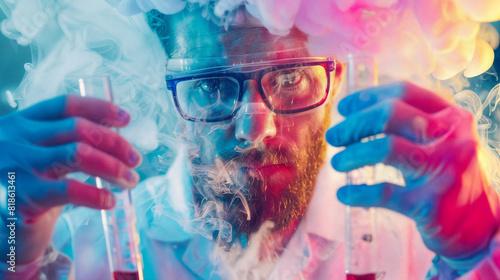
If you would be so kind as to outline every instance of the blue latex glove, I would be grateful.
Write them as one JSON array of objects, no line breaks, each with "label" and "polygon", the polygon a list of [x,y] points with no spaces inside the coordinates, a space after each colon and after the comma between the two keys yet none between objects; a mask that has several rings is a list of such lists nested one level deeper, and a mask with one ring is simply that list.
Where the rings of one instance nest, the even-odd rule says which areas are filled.
[{"label": "blue latex glove", "polygon": [[[110,192],[78,181],[66,178],[66,174],[73,172],[83,172],[93,176],[99,176],[119,186],[130,188],[137,184],[140,176],[131,168],[140,164],[141,154],[109,127],[123,127],[129,123],[130,117],[127,113],[111,103],[93,98],[84,98],[76,96],[61,96],[35,105],[24,110],[4,116],[0,118],[0,153],[2,157],[0,168],[1,188],[8,189],[8,172],[15,172],[15,196],[16,238],[16,264],[30,263],[42,255],[49,244],[53,229],[62,205],[69,203],[99,209],[108,209],[114,206],[115,200]],[[3,262],[11,245],[6,242],[2,242],[0,254]],[[1,212],[3,221],[12,214],[2,206]],[[8,227],[3,226],[0,231],[2,241],[6,239]],[[7,201],[6,197],[0,199]]]},{"label": "blue latex glove", "polygon": [[[406,182],[406,187],[386,183],[370,186],[347,186],[340,188],[337,194],[339,200],[347,205],[369,207],[384,207],[406,215],[414,220],[426,246],[436,253],[448,259],[455,269],[466,270],[471,268],[487,250],[489,242],[497,230],[499,222],[499,197],[492,186],[480,160],[482,152],[474,119],[471,113],[446,101],[432,92],[408,83],[399,83],[364,90],[344,98],[339,104],[339,111],[346,119],[328,131],[326,135],[327,141],[334,146],[346,146],[346,149],[334,156],[331,163],[336,170],[344,172],[380,162],[397,167],[401,170]],[[359,140],[385,132],[386,137],[363,143]],[[461,261],[469,267],[460,267]],[[471,264],[470,259],[478,259]]]}]

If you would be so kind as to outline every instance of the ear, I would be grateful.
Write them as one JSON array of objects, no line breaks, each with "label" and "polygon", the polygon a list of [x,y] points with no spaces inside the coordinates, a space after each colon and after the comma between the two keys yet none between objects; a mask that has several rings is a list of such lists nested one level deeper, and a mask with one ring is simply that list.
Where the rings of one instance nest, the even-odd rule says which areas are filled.
[{"label": "ear", "polygon": [[334,80],[332,84],[333,85],[335,90],[338,90],[343,80],[344,74],[344,72],[346,68],[346,63],[342,62],[337,62],[336,67],[336,69],[334,75]]},{"label": "ear", "polygon": [[344,76],[344,72],[346,68],[346,63],[337,61],[335,72],[332,72],[330,78],[331,82],[330,89],[329,97],[327,102],[331,102],[338,93],[342,84]]}]

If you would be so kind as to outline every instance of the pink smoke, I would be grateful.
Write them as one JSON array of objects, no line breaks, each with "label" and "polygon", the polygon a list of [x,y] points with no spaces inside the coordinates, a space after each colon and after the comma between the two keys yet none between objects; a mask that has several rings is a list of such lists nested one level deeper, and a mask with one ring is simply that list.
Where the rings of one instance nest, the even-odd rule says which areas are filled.
[{"label": "pink smoke", "polygon": [[[334,56],[345,61],[348,53],[367,53],[375,56],[379,59],[381,72],[400,78],[407,78],[413,74],[431,74],[438,79],[448,79],[463,71],[466,77],[477,76],[490,68],[493,62],[493,48],[497,48],[498,34],[485,34],[480,32],[480,23],[500,20],[500,0],[354,0],[219,0],[213,6],[214,14],[222,18],[241,5],[245,5],[247,12],[258,19],[273,34],[285,36],[294,25],[310,36],[310,48],[313,53],[326,56]],[[148,11],[153,8],[167,14],[173,14],[183,9],[187,1],[173,0],[123,0],[118,10],[125,14],[132,14]],[[204,0],[188,0],[188,2],[208,5],[210,1]],[[494,40],[485,41],[487,36]]]}]

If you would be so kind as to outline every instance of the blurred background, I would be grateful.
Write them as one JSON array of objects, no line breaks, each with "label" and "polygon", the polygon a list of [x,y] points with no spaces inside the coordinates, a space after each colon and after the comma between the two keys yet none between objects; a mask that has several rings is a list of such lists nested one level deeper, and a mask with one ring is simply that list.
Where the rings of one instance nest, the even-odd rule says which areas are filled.
[{"label": "blurred background", "polygon": [[[31,52],[29,47],[25,47],[18,45],[16,41],[8,39],[0,33],[0,115],[8,113],[14,110],[7,102],[6,93],[7,91],[14,92],[21,81],[25,73],[24,66],[25,63],[31,62]],[[0,9],[0,22],[4,20],[5,16]]]}]

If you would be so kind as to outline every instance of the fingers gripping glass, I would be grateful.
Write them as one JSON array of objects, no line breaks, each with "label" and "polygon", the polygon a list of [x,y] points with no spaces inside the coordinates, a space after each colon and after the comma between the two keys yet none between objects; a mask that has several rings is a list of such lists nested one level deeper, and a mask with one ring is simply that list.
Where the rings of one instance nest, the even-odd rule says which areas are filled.
[{"label": "fingers gripping glass", "polygon": [[[244,82],[250,80],[256,81],[261,97],[270,110],[278,114],[292,114],[307,111],[322,105],[327,99],[330,86],[330,73],[336,70],[335,59],[328,58],[321,61],[303,62],[291,62],[267,67],[251,71],[245,71],[241,69],[248,67],[254,69],[259,66],[258,62],[242,66],[230,66],[218,69],[211,68],[209,73],[199,71],[195,74],[178,77],[166,76],[167,87],[172,93],[177,110],[184,119],[194,121],[216,122],[230,119],[234,117],[240,107],[245,91]],[[266,67],[269,62],[263,62]]]}]

